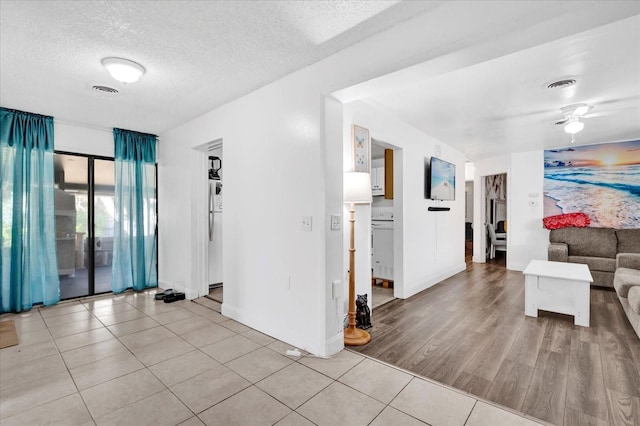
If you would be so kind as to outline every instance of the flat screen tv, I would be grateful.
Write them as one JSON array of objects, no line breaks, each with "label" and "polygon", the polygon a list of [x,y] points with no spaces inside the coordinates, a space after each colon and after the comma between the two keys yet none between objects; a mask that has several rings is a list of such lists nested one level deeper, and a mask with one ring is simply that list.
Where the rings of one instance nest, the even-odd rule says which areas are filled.
[{"label": "flat screen tv", "polygon": [[455,200],[455,164],[450,163],[435,157],[431,157],[428,168],[425,174],[427,178],[426,181],[426,198],[434,200]]}]

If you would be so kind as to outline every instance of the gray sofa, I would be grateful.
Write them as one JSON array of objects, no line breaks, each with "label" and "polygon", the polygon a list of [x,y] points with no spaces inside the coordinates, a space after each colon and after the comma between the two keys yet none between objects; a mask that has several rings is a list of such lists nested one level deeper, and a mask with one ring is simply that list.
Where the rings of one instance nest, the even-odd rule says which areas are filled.
[{"label": "gray sofa", "polygon": [[623,308],[628,318],[638,337],[640,337],[640,254],[634,253],[618,254],[618,267],[615,273],[614,283],[614,287]]},{"label": "gray sofa", "polygon": [[618,230],[610,228],[602,228],[588,227],[584,228],[568,227],[550,231],[550,243],[548,251],[548,260],[555,261],[587,264],[594,280],[592,285],[613,288],[614,276],[617,266],[616,256],[620,253],[640,253],[640,229],[626,229]]},{"label": "gray sofa", "polygon": [[618,230],[607,228],[581,228],[569,227],[550,231],[550,243],[548,251],[548,260],[554,261],[580,263],[587,264],[594,280],[592,286],[613,287],[630,322],[636,333],[640,338],[640,229],[628,229]]}]

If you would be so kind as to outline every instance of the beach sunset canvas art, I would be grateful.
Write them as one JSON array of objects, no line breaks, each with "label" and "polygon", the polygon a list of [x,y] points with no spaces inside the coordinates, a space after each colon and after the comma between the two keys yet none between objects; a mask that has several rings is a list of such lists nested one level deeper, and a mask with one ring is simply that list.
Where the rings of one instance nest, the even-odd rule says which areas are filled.
[{"label": "beach sunset canvas art", "polygon": [[592,227],[631,228],[640,228],[640,140],[610,143],[545,150],[544,155],[544,217],[567,213],[583,212],[589,216]]}]

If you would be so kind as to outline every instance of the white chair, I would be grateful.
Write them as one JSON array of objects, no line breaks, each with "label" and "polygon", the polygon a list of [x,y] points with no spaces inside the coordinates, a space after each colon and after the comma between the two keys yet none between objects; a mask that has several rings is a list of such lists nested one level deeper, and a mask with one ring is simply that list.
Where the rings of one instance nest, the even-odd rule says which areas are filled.
[{"label": "white chair", "polygon": [[507,248],[507,242],[506,238],[504,239],[498,239],[496,235],[495,229],[493,228],[492,224],[487,224],[487,227],[490,239],[490,243],[489,258],[494,260],[496,251],[504,251],[506,254]]}]

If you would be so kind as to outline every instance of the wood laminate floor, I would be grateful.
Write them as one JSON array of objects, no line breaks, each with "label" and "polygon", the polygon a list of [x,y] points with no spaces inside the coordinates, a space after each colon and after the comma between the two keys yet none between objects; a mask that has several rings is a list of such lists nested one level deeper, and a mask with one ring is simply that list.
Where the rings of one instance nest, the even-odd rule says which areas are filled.
[{"label": "wood laminate floor", "polygon": [[521,272],[507,271],[499,259],[493,263],[473,264],[469,262],[466,270],[406,300],[396,299],[373,311],[372,341],[366,346],[353,348],[357,351],[485,399],[522,412],[557,425],[640,425],[640,341],[628,322],[614,290],[591,288],[591,328],[574,326],[572,316],[542,312],[535,318],[524,316],[524,277]]}]

